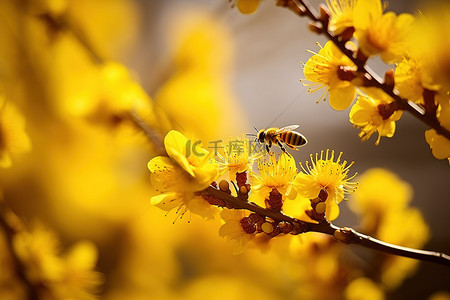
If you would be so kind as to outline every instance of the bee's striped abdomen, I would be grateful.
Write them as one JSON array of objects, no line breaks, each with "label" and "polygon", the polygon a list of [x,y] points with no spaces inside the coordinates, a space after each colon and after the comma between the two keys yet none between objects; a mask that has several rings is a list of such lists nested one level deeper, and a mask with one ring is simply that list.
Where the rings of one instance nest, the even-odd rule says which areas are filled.
[{"label": "bee's striped abdomen", "polygon": [[280,139],[286,144],[293,146],[300,146],[306,144],[307,141],[306,140],[300,133],[293,131],[288,131],[280,134]]}]

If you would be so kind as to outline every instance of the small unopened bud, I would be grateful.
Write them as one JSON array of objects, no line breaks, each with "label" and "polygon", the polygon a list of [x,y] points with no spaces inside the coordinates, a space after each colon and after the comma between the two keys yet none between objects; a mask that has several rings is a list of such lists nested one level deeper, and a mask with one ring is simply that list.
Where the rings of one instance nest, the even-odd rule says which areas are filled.
[{"label": "small unopened bud", "polygon": [[326,208],[326,204],[324,202],[320,202],[316,205],[315,210],[316,212],[320,214],[323,214],[325,212]]},{"label": "small unopened bud", "polygon": [[308,26],[309,30],[315,33],[320,34],[323,32],[323,27],[321,23],[320,22],[316,22],[312,23],[312,21]]},{"label": "small unopened bud", "polygon": [[261,225],[261,227],[262,231],[268,234],[272,233],[274,231],[274,227],[271,223],[267,222],[266,222]]},{"label": "small unopened bud", "polygon": [[219,183],[219,187],[221,191],[227,192],[231,192],[229,188],[229,184],[228,181],[224,180],[221,180]]},{"label": "small unopened bud", "polygon": [[301,16],[305,15],[306,11],[306,8],[302,5],[299,3],[295,3],[294,1],[286,0],[286,5],[284,6],[288,6],[292,11],[300,16]]},{"label": "small unopened bud", "polygon": [[279,6],[284,7],[288,6],[288,4],[289,0],[277,0],[277,1],[276,5]]},{"label": "small unopened bud", "polygon": [[324,28],[328,28],[329,18],[330,20],[330,14],[327,7],[323,4],[320,4],[319,7],[320,16],[319,18],[322,22],[324,24]]},{"label": "small unopened bud", "polygon": [[242,194],[248,194],[248,191],[246,186],[244,185],[239,188],[239,193]]},{"label": "small unopened bud", "polygon": [[249,191],[245,185],[241,186],[240,185],[239,192],[239,198],[243,199],[244,200],[248,200],[249,195],[248,194]]},{"label": "small unopened bud", "polygon": [[346,227],[344,227],[336,230],[333,235],[336,239],[338,241],[347,244],[355,243],[358,238],[358,237],[353,229]]},{"label": "small unopened bud", "polygon": [[337,240],[340,242],[345,243],[346,239],[346,235],[339,229],[340,230],[336,230],[333,235],[336,239]]},{"label": "small unopened bud", "polygon": [[391,90],[393,90],[395,83],[394,73],[394,69],[390,68],[385,74],[384,80],[384,84]]}]

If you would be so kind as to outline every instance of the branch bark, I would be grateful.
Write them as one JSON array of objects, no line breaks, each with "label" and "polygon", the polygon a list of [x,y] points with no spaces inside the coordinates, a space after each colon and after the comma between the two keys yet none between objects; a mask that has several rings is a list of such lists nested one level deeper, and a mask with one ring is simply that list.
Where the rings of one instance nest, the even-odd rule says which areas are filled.
[{"label": "branch bark", "polygon": [[358,232],[348,227],[343,228],[336,226],[329,222],[316,224],[303,221],[297,219],[286,215],[281,212],[270,210],[226,193],[211,186],[203,191],[203,192],[223,200],[230,207],[236,209],[245,209],[258,214],[264,217],[268,217],[274,220],[287,222],[293,225],[297,229],[299,233],[310,232],[315,232],[322,233],[334,236],[337,240],[346,244],[354,244],[389,254],[417,259],[423,261],[427,261],[436,263],[450,267],[450,256],[446,254],[434,251],[420,250],[396,245],[384,242],[367,235]]}]

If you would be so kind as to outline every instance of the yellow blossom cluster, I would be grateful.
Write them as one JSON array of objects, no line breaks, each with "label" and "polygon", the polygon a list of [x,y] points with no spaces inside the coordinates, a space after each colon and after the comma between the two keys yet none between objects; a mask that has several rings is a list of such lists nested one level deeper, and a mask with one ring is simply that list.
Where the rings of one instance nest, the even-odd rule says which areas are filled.
[{"label": "yellow blossom cluster", "polygon": [[[352,195],[351,207],[354,212],[358,214],[361,220],[361,225],[365,232],[384,241],[407,247],[420,247],[424,245],[429,238],[429,229],[420,210],[408,206],[412,196],[412,187],[389,170],[376,168],[368,170],[359,177],[360,182],[360,186],[356,192]],[[397,288],[405,279],[413,274],[418,265],[417,261],[406,258],[396,257],[383,257],[378,266],[381,277],[381,281],[386,288],[391,289]]]},{"label": "yellow blossom cluster", "polygon": [[[167,156],[157,156],[149,161],[148,166],[151,173],[152,184],[158,194],[152,197],[151,203],[166,211],[174,209],[180,218],[188,211],[209,219],[215,218],[216,206],[227,207],[226,203],[209,195],[201,194],[210,185],[217,185],[216,181],[222,173],[228,172],[233,184],[235,179],[236,196],[247,198],[251,202],[270,210],[282,212],[307,222],[316,223],[326,219],[331,221],[337,218],[339,214],[338,204],[344,199],[345,195],[354,191],[357,183],[351,181],[355,175],[349,176],[349,169],[352,164],[347,165],[347,161],[341,162],[342,153],[335,159],[334,151],[326,151],[311,157],[311,165],[307,162],[299,173],[294,157],[284,152],[278,158],[272,153],[267,161],[251,151],[250,141],[236,139],[234,143],[241,143],[247,147],[223,151],[225,156],[215,157],[199,143],[193,142],[177,131],[170,131],[164,139]],[[260,215],[229,211],[225,208],[220,215],[225,222],[220,231],[220,235],[230,237],[234,240],[238,239],[240,252],[248,241],[260,233],[269,239],[283,233],[288,233],[294,229],[288,225],[269,222]],[[226,180],[219,183],[219,189],[232,193]],[[258,161],[258,172],[253,171],[253,163]]]},{"label": "yellow blossom cluster", "polygon": [[[363,141],[369,139],[373,133],[379,133],[375,144],[378,145],[382,136],[393,137],[395,130],[395,124],[400,118],[405,105],[388,95],[385,91],[390,90],[395,94],[418,105],[427,119],[449,131],[450,127],[446,113],[450,102],[448,80],[449,44],[443,37],[448,36],[449,13],[450,8],[446,6],[439,10],[435,9],[417,16],[406,14],[397,15],[390,11],[385,12],[385,7],[381,0],[328,0],[329,16],[329,30],[341,40],[341,45],[354,54],[345,55],[331,40],[304,64],[304,77],[311,82],[304,85],[319,87],[308,90],[312,92],[326,87],[321,99],[327,92],[332,109],[344,110],[352,105],[349,119],[354,126],[361,129],[360,136]],[[386,72],[384,87],[374,86],[373,79],[367,77],[363,70],[367,60],[377,55],[388,65],[395,64],[395,72]],[[426,130],[425,136],[434,156],[439,159],[450,159],[450,141],[434,129]],[[350,41],[351,37],[356,41],[357,45]],[[356,92],[356,101],[352,106]]]},{"label": "yellow blossom cluster", "polygon": [[63,299],[72,298],[88,300],[97,298],[93,295],[98,292],[103,279],[102,274],[94,270],[97,262],[98,251],[95,245],[89,241],[79,241],[62,254],[60,241],[55,234],[40,223],[35,222],[28,228],[11,212],[4,209],[2,225],[0,236],[1,261],[3,274],[0,295],[4,299],[17,299],[29,297],[34,297],[38,299]]}]

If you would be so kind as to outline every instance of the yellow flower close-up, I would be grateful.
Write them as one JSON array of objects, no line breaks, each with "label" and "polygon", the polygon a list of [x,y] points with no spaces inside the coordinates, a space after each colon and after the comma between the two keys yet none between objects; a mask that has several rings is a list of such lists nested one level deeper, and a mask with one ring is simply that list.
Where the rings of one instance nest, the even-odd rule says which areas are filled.
[{"label": "yellow flower close-up", "polygon": [[207,187],[216,179],[219,174],[219,169],[218,165],[209,152],[205,149],[188,139],[182,134],[176,131],[170,131],[166,136],[164,140],[165,148],[169,157],[157,156],[148,162],[148,168],[151,173],[151,181],[156,190],[161,195],[156,195],[152,197],[151,203],[167,211],[177,208],[177,214],[181,212],[181,217],[188,209],[207,218],[212,218],[214,213],[214,207],[210,205],[202,198],[195,195],[195,192],[201,191]]},{"label": "yellow flower close-up", "polygon": [[408,205],[412,198],[412,186],[406,182],[400,179],[397,175],[386,169],[377,168],[367,170],[358,177],[359,185],[357,190],[352,195],[350,203],[350,208],[362,218],[361,222],[367,232],[373,232],[381,218],[386,214],[404,209]]},{"label": "yellow flower close-up", "polygon": [[222,143],[216,146],[218,147],[213,150],[218,150],[214,153],[215,157],[216,155],[222,171],[228,171],[230,180],[236,180],[236,174],[248,171],[252,171],[252,166],[258,159],[262,159],[264,150],[262,147],[258,150],[255,143],[244,137],[240,139],[238,138],[229,138],[227,143]]},{"label": "yellow flower close-up", "polygon": [[355,127],[361,128],[359,135],[363,141],[367,140],[376,132],[378,132],[378,137],[374,145],[378,145],[382,136],[393,137],[396,127],[395,122],[399,120],[402,115],[402,110],[395,110],[389,117],[387,117],[381,114],[385,112],[379,109],[394,102],[392,99],[382,91],[371,89],[365,89],[366,94],[360,94],[357,99],[356,103],[353,105],[349,115],[350,121]]},{"label": "yellow flower close-up", "polygon": [[[432,151],[433,156],[438,159],[448,159],[450,165],[450,140],[439,134],[433,129],[425,131],[425,137],[426,141],[429,145]],[[438,115],[438,119],[447,131],[450,127],[450,103],[448,103],[449,100],[447,100],[447,103],[442,105]],[[447,97],[444,99],[448,99]],[[444,103],[444,101],[441,102]]]},{"label": "yellow flower close-up", "polygon": [[65,299],[73,297],[77,299],[84,300],[97,299],[93,294],[99,291],[99,287],[102,282],[102,275],[98,272],[94,271],[97,261],[97,248],[93,243],[86,241],[81,241],[72,246],[67,253],[61,254],[61,245],[55,233],[46,228],[41,224],[35,222],[30,231],[24,229],[16,235],[13,241],[14,250],[20,262],[26,266],[28,271],[25,275],[32,284],[42,284],[42,293],[45,299]]},{"label": "yellow flower close-up", "polygon": [[[367,233],[372,235],[384,241],[408,247],[421,247],[429,238],[429,228],[422,214],[418,209],[409,207],[409,203],[413,197],[413,190],[412,186],[387,169],[369,169],[360,176],[360,183],[357,191],[352,195],[351,206],[352,210],[357,213],[361,220],[361,225]],[[393,256],[386,260],[381,267],[381,278],[384,286],[391,289],[399,286],[407,277],[411,276],[418,265],[418,261],[405,258],[397,257]]]},{"label": "yellow flower close-up", "polygon": [[325,202],[326,206],[325,214],[328,220],[332,221],[338,217],[339,213],[339,208],[338,204],[344,199],[345,195],[354,191],[356,187],[356,182],[351,181],[356,175],[349,176],[349,170],[353,163],[347,164],[347,161],[341,161],[342,152],[335,158],[334,151],[328,151],[315,154],[315,156],[311,155],[311,164],[307,161],[305,166],[301,165],[303,171],[296,176],[294,183],[294,187],[298,194],[306,198],[311,199],[317,198],[322,190],[326,191],[328,195]]},{"label": "yellow flower close-up", "polygon": [[422,99],[424,90],[424,84],[422,83],[423,71],[423,59],[418,57],[410,57],[404,58],[397,64],[395,71],[395,85],[399,92],[402,97],[409,99],[415,102]]},{"label": "yellow flower close-up", "polygon": [[346,30],[350,28],[354,27],[353,20],[353,11],[358,0],[326,0],[327,7],[330,11],[331,16],[329,25],[331,30],[337,35],[341,34]]},{"label": "yellow flower close-up", "polygon": [[75,116],[84,118],[93,123],[97,123],[110,128],[124,123],[122,121],[129,121],[132,117],[132,113],[137,114],[150,123],[155,123],[151,100],[142,88],[132,77],[126,67],[118,63],[109,62],[104,65],[99,69],[96,69],[85,75],[85,79],[82,86],[78,88],[71,98],[67,99],[68,111]]},{"label": "yellow flower close-up", "polygon": [[381,0],[365,0],[363,1],[358,1],[354,9],[354,16],[355,37],[358,41],[360,49],[368,57],[379,54],[384,62],[389,64],[399,61],[406,51],[407,39],[411,31],[412,24],[414,20],[413,16],[409,14],[403,14],[397,15],[392,12],[383,13],[383,5]]},{"label": "yellow flower close-up", "polygon": [[270,193],[275,189],[284,197],[289,197],[292,190],[292,183],[297,173],[297,169],[295,160],[292,156],[282,152],[277,161],[276,155],[269,155],[269,161],[258,160],[258,173],[251,173],[250,181],[252,185],[249,200],[263,206],[266,198],[268,198]]},{"label": "yellow flower close-up", "polygon": [[246,248],[248,243],[256,237],[253,233],[246,232],[242,226],[242,222],[243,218],[248,217],[249,213],[241,210],[234,210],[224,209],[220,214],[221,218],[224,222],[219,229],[219,235],[222,237],[226,237],[230,239],[235,244],[234,253],[237,254],[242,253]]},{"label": "yellow flower close-up", "polygon": [[[312,84],[308,84],[304,83],[304,85],[314,87],[314,89],[309,91],[314,92],[326,87],[326,89],[323,94],[328,93],[329,101],[331,107],[336,110],[343,110],[350,106],[355,97],[356,89],[349,80],[341,80],[338,73],[355,71],[356,67],[351,60],[347,57],[329,40],[322,49],[321,48],[317,54],[308,59],[304,66],[304,73],[305,79],[312,82]],[[323,97],[321,96],[319,100]]]}]

